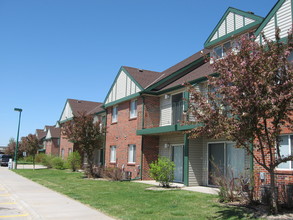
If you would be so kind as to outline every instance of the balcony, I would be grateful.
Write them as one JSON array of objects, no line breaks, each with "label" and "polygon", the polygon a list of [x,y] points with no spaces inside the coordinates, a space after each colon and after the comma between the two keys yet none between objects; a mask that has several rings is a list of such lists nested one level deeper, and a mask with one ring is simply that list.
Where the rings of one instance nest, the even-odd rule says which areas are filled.
[{"label": "balcony", "polygon": [[138,112],[138,126],[137,135],[147,135],[179,131],[187,130],[195,126],[181,125],[182,122],[186,120],[186,116],[183,111],[184,107],[184,101],[181,100],[176,102],[172,102],[172,104],[162,104],[158,107],[145,105],[144,118],[143,117],[143,112]]}]

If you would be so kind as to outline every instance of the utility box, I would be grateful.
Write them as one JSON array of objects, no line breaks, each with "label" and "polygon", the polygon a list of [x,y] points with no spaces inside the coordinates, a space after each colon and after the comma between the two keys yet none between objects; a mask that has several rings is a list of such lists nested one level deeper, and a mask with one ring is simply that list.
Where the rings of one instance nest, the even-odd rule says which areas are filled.
[{"label": "utility box", "polygon": [[12,158],[10,158],[8,164],[8,169],[13,169],[13,163]]}]

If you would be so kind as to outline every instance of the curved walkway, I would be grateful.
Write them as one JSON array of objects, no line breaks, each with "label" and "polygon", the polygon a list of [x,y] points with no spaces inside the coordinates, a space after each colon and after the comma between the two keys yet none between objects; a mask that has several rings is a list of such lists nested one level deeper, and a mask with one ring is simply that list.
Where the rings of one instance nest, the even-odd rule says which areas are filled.
[{"label": "curved walkway", "polygon": [[87,220],[111,220],[112,218],[92,208],[70,198],[49,189],[39,184],[25,178],[7,169],[7,167],[0,167],[0,219],[17,220],[29,219],[40,220],[68,220],[78,220],[82,219]]}]

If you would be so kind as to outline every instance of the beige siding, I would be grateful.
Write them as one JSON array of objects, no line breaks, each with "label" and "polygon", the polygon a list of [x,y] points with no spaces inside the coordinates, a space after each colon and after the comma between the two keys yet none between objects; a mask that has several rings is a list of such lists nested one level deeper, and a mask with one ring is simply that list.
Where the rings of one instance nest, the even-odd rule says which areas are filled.
[{"label": "beige siding", "polygon": [[264,31],[264,35],[265,35],[267,39],[274,40],[275,40],[275,17],[273,16],[266,26],[263,31]]},{"label": "beige siding", "polygon": [[254,22],[254,20],[249,18],[245,18],[245,25],[247,25]]},{"label": "beige siding", "polygon": [[236,29],[236,30],[243,27],[243,16],[241,16],[237,14],[235,15]]},{"label": "beige siding", "polygon": [[287,36],[288,35],[288,31],[292,28],[292,23],[291,6],[291,0],[286,0],[278,11],[277,14],[277,25],[280,29],[281,30],[280,37],[282,38]]},{"label": "beige siding", "polygon": [[[171,159],[172,154],[172,150],[171,146],[174,145],[180,144],[184,145],[184,135],[182,134],[171,134],[167,135],[164,135],[160,136],[159,145],[159,155],[162,156],[167,157]],[[165,149],[165,144],[168,144],[166,143],[170,144],[170,147],[166,148]]]},{"label": "beige siding", "polygon": [[105,104],[115,101],[128,96],[136,93],[140,91],[141,91],[134,81],[133,82],[129,76],[123,71],[121,71],[117,79],[110,92]]},{"label": "beige siding", "polygon": [[204,158],[203,149],[203,138],[199,138],[195,139],[190,139],[189,142],[189,186],[194,186],[203,185],[203,156]]},{"label": "beige siding", "polygon": [[171,124],[171,115],[172,111],[171,98],[171,94],[168,99],[164,96],[163,95],[160,99],[160,126],[172,125]]},{"label": "beige siding", "polygon": [[230,33],[234,31],[234,13],[230,12],[227,16],[227,33]]},{"label": "beige siding", "polygon": [[224,21],[219,28],[219,37],[221,37],[225,35],[226,33],[226,26]]},{"label": "beige siding", "polygon": [[217,38],[217,31],[211,39],[211,41],[218,39]]}]

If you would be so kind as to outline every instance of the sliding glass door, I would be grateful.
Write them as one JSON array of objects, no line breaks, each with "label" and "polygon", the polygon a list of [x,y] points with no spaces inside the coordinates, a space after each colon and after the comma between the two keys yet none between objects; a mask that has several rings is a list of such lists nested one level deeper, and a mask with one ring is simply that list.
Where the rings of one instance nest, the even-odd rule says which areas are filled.
[{"label": "sliding glass door", "polygon": [[208,185],[216,185],[214,178],[223,175],[227,177],[232,178],[238,177],[242,174],[244,174],[245,164],[245,150],[240,148],[236,148],[234,143],[223,142],[221,143],[209,143],[208,146]]}]

